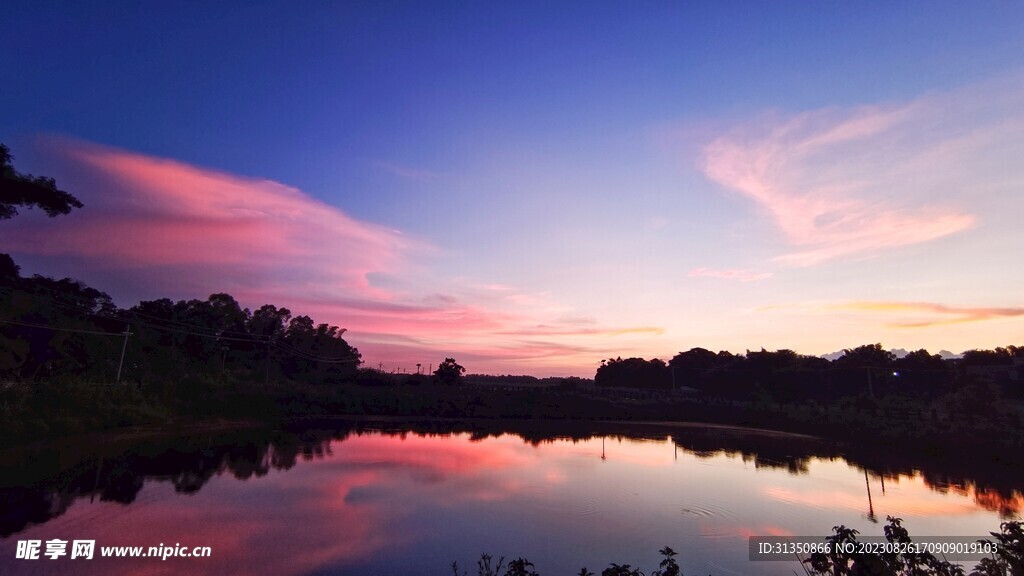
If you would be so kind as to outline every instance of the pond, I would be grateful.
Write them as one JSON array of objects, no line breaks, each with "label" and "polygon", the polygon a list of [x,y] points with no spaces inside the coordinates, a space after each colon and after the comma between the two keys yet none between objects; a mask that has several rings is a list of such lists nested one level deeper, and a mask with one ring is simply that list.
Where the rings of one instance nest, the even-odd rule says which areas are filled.
[{"label": "pond", "polygon": [[[450,574],[453,560],[472,575],[481,553],[532,560],[541,575],[577,574],[583,565],[597,574],[611,562],[640,566],[647,574],[658,564],[660,547],[672,546],[685,574],[803,574],[796,561],[750,563],[747,538],[754,535],[825,536],[839,523],[879,537],[887,515],[902,517],[912,536],[987,536],[1004,519],[1017,518],[1023,505],[1021,471],[1009,463],[964,467],[961,458],[932,462],[886,453],[877,447],[854,450],[805,437],[722,427],[621,424],[404,423],[391,421],[334,422],[293,430],[196,433],[181,438],[117,443],[71,443],[2,455],[0,569],[3,574],[264,574],[287,575],[350,574]],[[101,548],[118,547],[210,548],[210,557],[101,558]],[[94,559],[69,558],[73,540],[95,540]],[[40,540],[40,559],[18,559],[18,541]],[[68,541],[67,556],[46,558],[46,540]]]}]

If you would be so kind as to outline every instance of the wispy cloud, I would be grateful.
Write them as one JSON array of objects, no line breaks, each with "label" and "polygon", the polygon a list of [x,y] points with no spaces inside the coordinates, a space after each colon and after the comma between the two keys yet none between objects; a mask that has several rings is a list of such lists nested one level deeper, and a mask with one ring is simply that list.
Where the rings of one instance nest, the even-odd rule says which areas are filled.
[{"label": "wispy cloud", "polygon": [[501,332],[501,334],[510,335],[536,336],[571,335],[604,336],[616,336],[630,334],[651,334],[660,335],[665,332],[665,328],[654,326],[646,326],[613,328],[538,325],[530,327],[524,327],[513,330]]},{"label": "wispy cloud", "polygon": [[904,319],[890,322],[888,326],[902,328],[915,328],[972,322],[1003,318],[1024,317],[1024,307],[972,307],[950,306],[936,303],[918,302],[861,301],[835,305],[835,309],[888,314],[904,315]]},{"label": "wispy cloud", "polygon": [[769,114],[714,138],[705,146],[701,168],[710,179],[754,201],[776,226],[791,249],[773,260],[783,266],[809,266],[842,257],[867,257],[899,247],[930,242],[968,229],[979,223],[972,203],[980,187],[1022,179],[1020,164],[1008,161],[1008,152],[1017,148],[1024,117],[1020,112],[1024,99],[1019,73],[979,85],[941,93],[932,93],[903,104],[826,109],[794,114]]},{"label": "wispy cloud", "polygon": [[690,270],[689,277],[702,277],[732,280],[747,282],[761,280],[769,278],[774,274],[770,272],[759,272],[751,270],[741,269],[713,269],[702,267]]},{"label": "wispy cloud", "polygon": [[810,301],[786,303],[759,307],[754,312],[776,314],[800,315],[809,318],[829,317],[836,321],[843,317],[865,320],[873,326],[883,326],[896,329],[913,328],[921,328],[1004,319],[1024,318],[1024,307],[1015,306],[956,306],[933,302],[913,301]]}]

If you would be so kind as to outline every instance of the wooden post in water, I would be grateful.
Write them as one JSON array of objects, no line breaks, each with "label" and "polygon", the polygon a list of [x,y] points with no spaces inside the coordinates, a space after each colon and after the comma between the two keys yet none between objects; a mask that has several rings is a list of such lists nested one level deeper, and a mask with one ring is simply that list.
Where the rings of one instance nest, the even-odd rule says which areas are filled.
[{"label": "wooden post in water", "polygon": [[877,523],[877,519],[874,512],[873,507],[873,503],[870,489],[870,485],[868,476],[868,472],[866,468],[864,468],[865,481],[866,485],[869,505],[868,519],[874,523]]},{"label": "wooden post in water", "polygon": [[104,460],[101,456],[97,456],[97,469],[96,474],[94,480],[94,484],[92,492],[90,496],[90,503],[94,503],[95,494],[98,490],[98,484],[103,466]]}]

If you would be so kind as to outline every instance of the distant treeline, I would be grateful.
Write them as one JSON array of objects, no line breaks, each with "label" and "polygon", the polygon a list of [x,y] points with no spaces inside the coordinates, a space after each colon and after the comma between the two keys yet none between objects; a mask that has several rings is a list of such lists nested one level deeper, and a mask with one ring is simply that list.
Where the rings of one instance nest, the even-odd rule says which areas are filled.
[{"label": "distant treeline", "polygon": [[528,386],[532,385],[541,386],[568,386],[589,385],[593,385],[593,380],[573,376],[567,377],[548,377],[540,378],[528,375],[497,375],[475,374],[468,374],[463,377],[467,382],[477,384],[491,384],[497,386]]},{"label": "distant treeline", "polygon": [[861,395],[878,396],[921,393],[942,394],[952,392],[956,384],[965,380],[994,382],[1010,394],[1020,395],[1024,386],[1024,347],[1010,346],[993,350],[970,350],[957,359],[946,359],[922,349],[898,358],[878,343],[844,350],[844,355],[832,361],[819,357],[802,355],[790,350],[766,351],[748,351],[742,354],[696,348],[677,354],[667,363],[659,359],[634,358],[602,360],[595,377],[596,386],[653,389],[691,388],[713,396],[736,399],[749,398],[758,394],[766,394],[779,401],[828,400],[843,396]]},{"label": "distant treeline", "polygon": [[56,280],[41,276],[24,277],[9,255],[0,254],[0,379],[10,381],[66,380],[108,382],[118,379],[139,384],[201,377],[224,379],[232,377],[256,382],[283,376],[293,380],[315,382],[353,379],[360,360],[359,352],[342,338],[342,329],[269,304],[252,311],[241,307],[230,294],[213,294],[206,300],[173,301],[167,298],[142,302],[128,309],[118,308],[107,294],[71,279]]}]

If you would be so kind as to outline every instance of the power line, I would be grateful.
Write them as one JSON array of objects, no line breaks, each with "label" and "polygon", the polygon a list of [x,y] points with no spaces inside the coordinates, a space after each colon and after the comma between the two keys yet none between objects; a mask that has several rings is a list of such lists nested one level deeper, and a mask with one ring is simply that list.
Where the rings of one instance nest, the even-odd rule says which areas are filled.
[{"label": "power line", "polygon": [[206,338],[211,338],[220,341],[240,341],[254,343],[260,343],[267,342],[265,338],[252,337],[246,338],[241,338],[194,332],[169,327],[161,326],[154,324],[135,320],[137,324],[157,330]]},{"label": "power line", "polygon": [[[121,316],[97,311],[91,311],[84,307],[30,292],[25,292],[31,296],[45,298],[54,306],[95,317],[102,318],[124,322],[133,321],[143,326],[159,330],[215,339],[252,342],[263,342],[265,338],[250,336],[246,338],[235,338],[226,336],[222,333],[247,334],[243,332],[206,327],[182,322],[171,319],[160,319],[156,317],[131,311],[120,311]],[[159,325],[134,318],[128,318],[124,316],[142,316],[167,322],[209,331],[214,333],[193,332]]]},{"label": "power line", "polygon": [[226,333],[242,335],[250,335],[247,332],[225,329],[212,328],[173,319],[162,318],[146,314],[129,309],[124,311],[126,313],[138,317],[142,317],[169,323],[195,328],[200,330],[217,331],[221,333]]},{"label": "power line", "polygon": [[353,360],[360,360],[362,356],[356,355],[351,355],[336,357],[321,357],[282,346],[277,343],[271,343],[274,347],[291,354],[309,360],[326,363],[347,363]]},{"label": "power line", "polygon": [[3,323],[36,328],[67,332],[81,333],[108,336],[123,336],[123,333],[116,333],[96,331],[66,328],[62,328],[44,324],[28,323],[10,320],[0,319],[0,323]]},{"label": "power line", "polygon": [[[354,354],[344,356],[332,357],[317,356],[279,342],[268,341],[272,346],[284,352],[309,360],[327,363],[342,363],[361,359],[361,356]],[[124,332],[105,332],[79,329],[63,328],[47,324],[28,323],[17,321],[0,319],[4,323],[28,327],[68,332],[109,336],[123,336]],[[267,343],[268,339],[242,338],[236,338],[189,332],[172,328],[144,324],[143,325],[154,329],[207,338],[213,338],[217,340],[240,341],[255,343]]]},{"label": "power line", "polygon": [[[130,310],[118,311],[119,315],[98,311],[93,311],[83,306],[24,290],[18,290],[29,295],[44,298],[57,307],[95,317],[124,322],[132,321],[140,327],[161,331],[213,339],[220,341],[232,341],[252,343],[266,343],[286,353],[308,360],[325,363],[344,363],[361,360],[361,355],[353,354],[335,357],[325,357],[306,352],[280,341],[274,341],[270,338],[252,335],[243,332],[206,327],[170,319],[160,318]],[[125,333],[118,333],[62,328],[44,324],[34,324],[0,319],[0,322],[31,327],[71,332],[111,336],[121,336]],[[143,317],[206,331],[199,332],[164,326],[138,319]],[[54,293],[58,292],[45,286],[35,287]],[[227,334],[241,334],[247,337],[241,338],[223,335]],[[339,335],[338,340],[343,340]]]},{"label": "power line", "polygon": [[[163,318],[139,312],[131,309],[117,311],[121,316],[114,315],[100,311],[92,311],[81,305],[46,296],[24,289],[16,289],[31,296],[45,298],[52,304],[65,309],[98,317],[125,322],[130,320],[162,330],[205,337],[212,337],[225,340],[256,342],[263,342],[267,337],[253,335],[247,332],[204,326],[169,318]],[[209,333],[182,331],[139,320],[139,317],[190,328]],[[66,296],[66,294],[45,286],[34,286],[34,288],[47,291],[60,296]],[[245,338],[230,338],[223,334],[234,334],[245,336]]]},{"label": "power line", "polygon": [[[63,299],[67,294],[45,286],[35,285],[30,289],[21,288],[13,289],[35,297],[41,297],[47,299],[50,303],[62,308],[86,313],[91,315],[124,321],[127,319],[97,311],[93,311],[77,303],[69,302]],[[197,330],[214,331],[221,333],[230,333],[246,336],[249,332],[209,327],[170,318],[163,318],[128,309],[118,311],[123,314],[128,314],[168,323],[192,328]],[[58,296],[57,298],[36,293],[35,290],[42,290]]]}]

